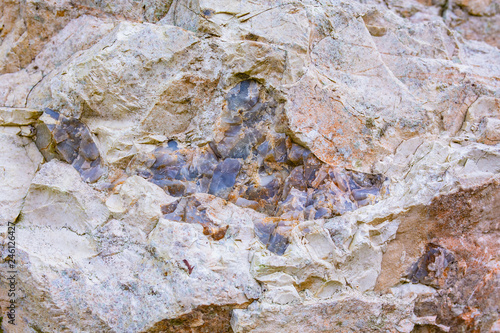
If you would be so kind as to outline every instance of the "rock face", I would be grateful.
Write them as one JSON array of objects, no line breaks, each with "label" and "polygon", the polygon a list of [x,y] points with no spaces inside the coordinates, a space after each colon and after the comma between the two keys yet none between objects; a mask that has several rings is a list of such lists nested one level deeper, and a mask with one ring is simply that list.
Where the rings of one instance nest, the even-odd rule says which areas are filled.
[{"label": "rock face", "polygon": [[169,1],[29,1],[2,1],[0,13],[0,223],[2,279],[0,283],[1,331],[15,332],[500,332],[500,58],[499,41],[500,3],[496,1],[250,1],[173,0]]}]

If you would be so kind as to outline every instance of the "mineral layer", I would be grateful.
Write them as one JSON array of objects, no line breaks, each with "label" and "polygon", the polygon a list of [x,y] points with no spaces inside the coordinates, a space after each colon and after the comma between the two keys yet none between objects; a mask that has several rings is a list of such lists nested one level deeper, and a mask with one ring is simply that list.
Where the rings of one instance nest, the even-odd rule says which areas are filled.
[{"label": "mineral layer", "polygon": [[0,9],[0,333],[73,332],[145,333],[150,332],[301,332],[500,332],[500,0],[272,0],[99,0],[3,0]]}]

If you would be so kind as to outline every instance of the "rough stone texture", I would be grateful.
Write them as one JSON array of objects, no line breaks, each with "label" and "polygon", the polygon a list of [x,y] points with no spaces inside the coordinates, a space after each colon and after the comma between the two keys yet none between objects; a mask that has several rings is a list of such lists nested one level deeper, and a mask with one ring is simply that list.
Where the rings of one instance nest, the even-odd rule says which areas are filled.
[{"label": "rough stone texture", "polygon": [[92,136],[87,127],[77,119],[69,117],[69,118],[60,115],[56,112],[47,108],[35,128],[36,132],[36,136],[35,143],[45,159],[49,161],[56,158],[71,164],[81,175],[84,180],[91,183],[96,182],[102,175],[104,171],[102,166],[100,154]]},{"label": "rough stone texture", "polygon": [[87,184],[80,180],[76,171],[67,164],[53,161],[43,165],[32,181],[27,195],[25,199],[19,222],[23,225],[37,227],[65,228],[78,234],[89,233],[107,220],[109,215],[109,211],[101,200]]},{"label": "rough stone texture", "polygon": [[14,108],[0,107],[0,124],[3,126],[9,126],[9,125],[13,126],[20,125],[29,125],[35,123],[37,119],[41,116],[42,112],[38,110],[32,109],[18,108]]},{"label": "rough stone texture", "polygon": [[[1,58],[0,73],[12,73],[26,67],[42,49],[50,38],[56,34],[73,20],[77,21],[80,16],[88,14],[100,17],[122,18],[137,21],[150,21],[154,22],[165,15],[169,8],[171,2],[150,0],[138,1],[94,1],[90,0],[76,1],[40,1],[36,0],[22,1],[9,0],[1,2],[2,16],[2,43],[0,49]],[[92,40],[94,36],[87,36]]]},{"label": "rough stone texture", "polygon": [[[488,331],[498,318],[500,300],[499,296],[500,284],[498,257],[500,249],[499,237],[500,227],[498,213],[500,186],[497,180],[479,187],[436,197],[432,201],[429,206],[413,208],[401,216],[401,223],[394,241],[390,243],[382,261],[382,273],[379,277],[378,287],[382,289],[393,284],[405,274],[401,269],[406,266],[408,270],[408,280],[413,283],[422,283],[436,288],[440,293],[432,297],[417,298],[416,309],[421,309],[417,316],[437,315],[436,322],[452,328],[461,327],[471,331]],[[416,262],[410,267],[406,265],[394,265],[398,261],[404,263]],[[424,226],[420,224],[423,219],[427,220]],[[421,258],[415,258],[425,251]]]},{"label": "rough stone texture", "polygon": [[[231,0],[9,1],[0,2],[0,244],[2,270],[0,284],[1,330],[12,332],[500,332],[500,60],[499,41],[500,3],[496,0],[235,1]],[[6,311],[10,301],[7,270],[14,264],[16,271],[16,327],[8,323]],[[16,243],[15,265],[10,258],[13,235]]]},{"label": "rough stone texture", "polygon": [[8,222],[14,222],[18,216],[29,188],[30,184],[42,161],[42,157],[33,142],[29,138],[19,136],[22,130],[16,125],[11,127],[0,127],[0,183],[2,189],[0,195],[0,222],[2,226],[6,226]]}]

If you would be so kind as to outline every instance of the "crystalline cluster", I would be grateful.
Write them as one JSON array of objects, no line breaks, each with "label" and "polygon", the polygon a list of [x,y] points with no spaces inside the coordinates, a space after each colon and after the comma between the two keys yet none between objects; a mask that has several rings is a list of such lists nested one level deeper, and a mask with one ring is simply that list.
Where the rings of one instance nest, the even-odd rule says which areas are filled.
[{"label": "crystalline cluster", "polygon": [[[129,165],[127,172],[139,175],[164,189],[167,193],[175,197],[187,197],[196,193],[207,193],[230,201],[241,207],[254,209],[271,217],[269,221],[255,221],[255,227],[260,240],[273,252],[283,255],[288,243],[288,233],[295,221],[329,218],[375,202],[386,190],[383,185],[384,179],[380,176],[344,170],[323,163],[308,149],[294,142],[286,133],[282,133],[277,103],[255,80],[247,80],[239,83],[229,91],[226,97],[227,107],[221,115],[221,138],[199,148],[181,148],[175,140],[170,140],[166,145],[157,147],[149,156],[137,156]],[[74,166],[87,182],[95,182],[103,173],[99,152],[86,126],[77,119],[65,117],[47,108],[46,113],[50,120],[37,126],[37,145],[47,159],[56,157]],[[200,212],[191,215],[192,203],[181,202],[178,208],[165,216],[169,219],[199,223],[203,225],[206,232],[216,238],[220,236],[219,232],[210,231],[209,220]]]}]

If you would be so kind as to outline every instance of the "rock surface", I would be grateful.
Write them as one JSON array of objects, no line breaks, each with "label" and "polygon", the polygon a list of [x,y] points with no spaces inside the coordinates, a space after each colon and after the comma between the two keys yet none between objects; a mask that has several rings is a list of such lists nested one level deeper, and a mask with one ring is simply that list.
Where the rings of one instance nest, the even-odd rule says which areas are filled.
[{"label": "rock surface", "polygon": [[[0,283],[1,331],[11,332],[500,332],[500,40],[500,3],[496,0],[278,1],[184,0],[162,1],[7,1],[0,3],[0,241],[2,271]],[[15,303],[15,326],[8,306]]]}]

